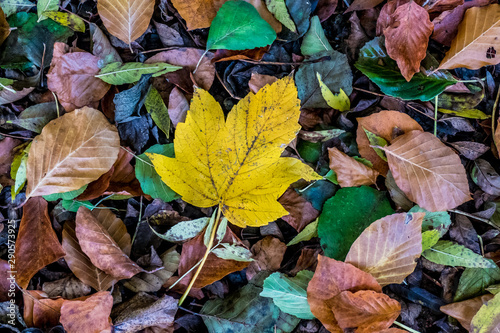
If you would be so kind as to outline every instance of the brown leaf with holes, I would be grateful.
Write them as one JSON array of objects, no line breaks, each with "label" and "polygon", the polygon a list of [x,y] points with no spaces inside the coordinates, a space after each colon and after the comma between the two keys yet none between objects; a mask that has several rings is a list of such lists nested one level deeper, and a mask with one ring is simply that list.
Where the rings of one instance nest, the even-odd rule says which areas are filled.
[{"label": "brown leaf with holes", "polygon": [[246,272],[246,276],[249,281],[260,271],[269,271],[273,272],[279,270],[286,250],[287,249],[286,245],[277,238],[270,236],[268,236],[260,240],[252,246],[251,250],[252,254],[252,259],[254,259],[247,268]]},{"label": "brown leaf with holes", "polygon": [[370,143],[363,129],[363,128],[384,139],[389,142],[394,139],[395,133],[400,132],[405,133],[414,130],[423,130],[419,124],[408,115],[397,111],[382,111],[366,117],[357,118],[358,124],[356,135],[356,140],[360,155],[373,163],[373,168],[385,176],[387,174],[388,168],[387,162],[380,158],[372,147],[370,147]]},{"label": "brown leaf with holes", "polygon": [[65,300],[61,308],[61,314],[60,321],[67,333],[112,333],[112,328],[110,315],[113,304],[113,298],[109,292],[105,291],[100,291],[82,301],[78,300]]},{"label": "brown leaf with holes", "polygon": [[465,329],[470,330],[471,321],[480,308],[484,305],[495,296],[490,294],[486,294],[474,298],[441,306],[440,311],[458,320]]},{"label": "brown leaf with holes", "polygon": [[402,283],[407,276],[413,272],[416,266],[416,259],[419,258],[422,251],[422,241],[421,226],[425,213],[402,213],[389,215],[372,223],[369,227],[365,229],[352,245],[346,257],[345,261],[370,274],[374,277],[381,286],[383,286],[394,283],[398,284]]},{"label": "brown leaf with holes", "polygon": [[342,187],[354,187],[364,185],[371,185],[376,183],[379,173],[373,169],[351,157],[334,147],[332,148],[328,148],[330,162],[329,166],[331,170],[335,171],[339,185]]},{"label": "brown leaf with holes", "polygon": [[140,272],[145,271],[128,257],[130,250],[130,234],[124,233],[119,241],[115,241],[110,235],[103,222],[107,219],[113,220],[113,213],[99,213],[99,215],[93,213],[87,208],[82,206],[78,210],[76,218],[76,225],[75,232],[82,250],[89,258],[95,266],[118,280],[129,278]]},{"label": "brown leaf with holes", "polygon": [[380,292],[376,292],[372,290],[362,290],[355,292],[343,291],[331,301],[332,306],[332,310],[339,326],[345,331],[355,330],[356,332],[365,333],[377,332],[381,330],[388,329],[398,317],[401,311],[401,306],[398,301],[392,299],[388,296]]},{"label": "brown leaf with holes", "polygon": [[410,81],[414,74],[420,71],[420,62],[425,58],[429,38],[433,30],[433,25],[430,20],[428,12],[415,2],[411,1],[398,7],[394,13],[390,17],[391,23],[388,27],[384,29],[385,43],[388,55],[397,62],[398,66],[406,80]]},{"label": "brown leaf with holes", "polygon": [[100,71],[98,64],[100,58],[93,55],[87,52],[75,52],[69,53],[69,47],[63,43],[55,43],[53,56],[47,78],[47,83],[48,89],[55,93],[59,101],[66,111],[71,111],[86,106],[97,107],[99,102],[107,92],[111,86],[100,79],[95,77]]},{"label": "brown leaf with holes", "polygon": [[23,209],[23,213],[16,242],[16,248],[15,255],[16,261],[15,270],[17,271],[16,278],[17,283],[21,288],[26,289],[31,279],[39,270],[64,256],[65,252],[61,246],[52,226],[48,213],[48,203],[41,197],[29,198]]},{"label": "brown leaf with holes", "polygon": [[281,218],[299,232],[303,230],[307,225],[316,219],[319,215],[319,211],[314,208],[311,202],[307,201],[304,197],[299,194],[292,188],[288,188],[285,192],[279,199],[280,204],[284,207],[289,214]]},{"label": "brown leaf with holes", "polygon": [[[225,260],[218,257],[214,254],[210,252],[204,265],[193,286],[193,288],[201,288],[214,282],[233,272],[240,271],[249,265],[249,262],[244,262],[232,260]],[[183,244],[178,271],[179,276],[183,276],[184,274],[201,260],[206,250],[206,246],[204,244],[204,233],[202,233]],[[240,242],[239,238],[228,227],[222,242],[233,244]],[[179,284],[184,287],[180,289],[185,289],[194,274],[194,270],[185,276]]]},{"label": "brown leaf with holes", "polygon": [[25,290],[23,293],[24,310],[23,317],[28,327],[36,327],[42,329],[49,329],[55,326],[59,323],[60,313],[61,306],[65,300],[60,297],[52,299],[44,292],[36,290]]},{"label": "brown leaf with holes", "polygon": [[411,131],[393,140],[390,146],[384,148],[392,174],[396,183],[409,199],[425,209],[433,212],[440,211],[446,211],[472,199],[470,195],[466,171],[458,155],[450,148],[445,145],[431,133],[419,131]]},{"label": "brown leaf with holes", "polygon": [[352,265],[323,256],[319,255],[317,267],[313,277],[309,283],[307,289],[307,298],[312,312],[316,318],[320,320],[327,330],[331,332],[343,332],[338,323],[332,311],[332,300],[343,291],[349,291],[354,292],[362,290],[372,290],[378,292],[382,291],[381,287],[374,278],[369,274],[364,272]]}]

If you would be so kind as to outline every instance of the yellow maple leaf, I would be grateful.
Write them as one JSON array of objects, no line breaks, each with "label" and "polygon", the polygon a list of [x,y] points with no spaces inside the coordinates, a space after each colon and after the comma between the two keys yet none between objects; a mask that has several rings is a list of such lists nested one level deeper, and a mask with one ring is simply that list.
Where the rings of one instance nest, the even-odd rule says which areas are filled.
[{"label": "yellow maple leaf", "polygon": [[309,181],[322,178],[308,166],[297,159],[280,157],[281,153],[294,138],[299,130],[300,101],[297,97],[297,90],[292,78],[287,77],[263,88],[256,94],[251,93],[234,106],[225,121],[222,108],[208,92],[200,89],[195,91],[192,103],[185,122],[177,125],[174,143],[175,159],[157,154],[148,154],[156,170],[164,182],[187,202],[199,207],[209,207],[218,205],[226,218],[232,223],[239,226],[262,226],[289,213],[276,201],[291,183],[302,178]]}]

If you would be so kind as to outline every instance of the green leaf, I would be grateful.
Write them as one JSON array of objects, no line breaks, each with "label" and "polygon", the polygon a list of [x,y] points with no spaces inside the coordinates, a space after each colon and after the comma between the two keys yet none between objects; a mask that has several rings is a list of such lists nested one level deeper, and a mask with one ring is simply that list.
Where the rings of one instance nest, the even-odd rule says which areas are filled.
[{"label": "green leaf", "polygon": [[153,167],[149,158],[145,153],[155,153],[164,155],[170,157],[174,157],[174,148],[173,144],[169,144],[165,145],[155,145],[151,147],[144,153],[138,156],[136,159],[135,171],[136,177],[139,181],[142,189],[144,193],[149,195],[154,198],[163,200],[165,202],[169,202],[178,198],[179,196],[164,183]]},{"label": "green leaf", "polygon": [[207,50],[214,49],[243,50],[266,46],[272,44],[276,37],[276,33],[272,27],[264,20],[260,16],[255,7],[245,1],[235,0],[231,0],[224,3],[217,13],[211,25],[206,46]]},{"label": "green leaf", "polygon": [[11,79],[5,78],[0,78],[0,91],[4,89],[8,89],[15,91],[10,87],[15,81]]},{"label": "green leaf", "polygon": [[299,140],[296,147],[299,154],[302,159],[309,163],[317,163],[321,155],[321,149],[322,145],[321,142],[313,142],[301,140]]},{"label": "green leaf", "polygon": [[22,111],[18,118],[10,122],[16,125],[36,133],[41,133],[44,126],[57,117],[57,106],[55,102],[49,102],[45,103],[42,103],[31,106]]},{"label": "green leaf", "polygon": [[148,113],[152,116],[151,117],[160,130],[165,133],[166,137],[169,138],[170,136],[170,120],[167,108],[161,96],[154,86],[151,86],[145,100],[144,104]]},{"label": "green leaf", "polygon": [[326,256],[334,259],[343,261],[353,243],[363,231],[373,222],[383,217],[394,213],[389,201],[386,197],[385,193],[366,186],[356,187],[343,188],[337,191],[335,195],[324,203],[322,212],[318,220],[318,234]]},{"label": "green leaf", "polygon": [[274,304],[272,299],[258,295],[263,291],[262,285],[264,280],[270,273],[264,272],[260,272],[247,284],[240,289],[231,293],[223,299],[210,300],[205,303],[201,311],[202,318],[210,333],[284,333],[292,332],[301,319],[283,312]]},{"label": "green leaf", "polygon": [[296,83],[298,91],[298,96],[301,102],[303,108],[328,108],[329,106],[323,97],[317,77],[318,72],[321,76],[322,80],[329,90],[336,94],[340,92],[340,88],[349,96],[352,92],[352,72],[346,55],[336,51],[317,53],[311,60],[329,56],[329,60],[325,60],[316,62],[309,62],[301,64],[295,76]]},{"label": "green leaf", "polygon": [[475,296],[483,294],[487,287],[495,283],[500,281],[500,268],[496,267],[494,268],[466,268],[460,278],[458,286],[453,301],[456,302],[471,298]]},{"label": "green leaf", "polygon": [[43,198],[47,201],[56,201],[60,199],[67,200],[71,200],[75,198],[84,192],[88,185],[85,185],[79,189],[67,192],[61,193],[56,193],[48,195],[43,196]]},{"label": "green leaf", "polygon": [[222,248],[218,247],[211,252],[218,257],[225,260],[233,260],[243,262],[249,262],[253,261],[252,254],[247,248],[233,244],[225,243],[221,243]]},{"label": "green leaf", "polygon": [[426,259],[435,263],[454,267],[459,266],[474,268],[494,268],[498,266],[490,259],[487,259],[475,253],[471,250],[461,245],[448,241],[442,240],[430,249],[426,250],[422,254]]},{"label": "green leaf", "polygon": [[443,211],[439,212],[431,212],[426,210],[422,208],[415,204],[408,212],[422,212],[426,214],[422,223],[422,231],[433,230],[438,230],[441,237],[446,234],[451,224],[451,219],[448,213]]},{"label": "green leaf", "polygon": [[333,183],[333,184],[338,185],[338,182],[337,175],[334,170],[329,170],[327,174],[323,177],[326,179]]},{"label": "green leaf", "polygon": [[477,109],[466,109],[458,111],[450,110],[446,109],[438,108],[438,111],[442,113],[449,114],[453,114],[461,117],[474,119],[478,119],[482,120],[491,118],[491,115],[487,115],[483,112]]},{"label": "green leaf", "polygon": [[62,200],[61,203],[64,209],[68,210],[68,211],[76,213],[81,206],[87,207],[88,209],[93,210],[95,207],[89,202],[91,201],[80,201],[74,200],[70,199],[72,200]]},{"label": "green leaf", "polygon": [[217,212],[217,209],[215,209],[212,214],[212,215],[209,220],[208,223],[207,227],[204,233],[204,243],[205,247],[209,248],[210,247],[209,245],[212,232],[213,229],[215,225]]},{"label": "green leaf", "polygon": [[371,80],[378,85],[384,94],[401,98],[407,100],[413,100],[418,99],[424,101],[430,100],[441,93],[447,86],[455,84],[456,81],[449,72],[443,70],[434,72],[431,71],[438,67],[438,63],[429,53],[420,65],[427,70],[415,74],[409,83],[403,76],[402,76],[396,62],[388,56],[386,50],[379,36],[368,43],[361,49],[359,58],[355,65],[359,70]]},{"label": "green leaf", "polygon": [[498,330],[498,323],[500,316],[500,294],[496,294],[492,299],[482,306],[472,319],[471,324],[471,328],[468,332],[475,333],[487,333],[494,332]]},{"label": "green leaf", "polygon": [[85,24],[83,20],[78,16],[72,13],[65,12],[51,11],[47,11],[43,13],[43,16],[51,19],[56,22],[73,30],[79,32],[85,32]]},{"label": "green leaf", "polygon": [[334,51],[327,39],[325,35],[318,16],[312,16],[310,26],[306,34],[304,36],[301,46],[301,53],[305,56],[312,56],[319,53],[324,52],[329,52]]},{"label": "green leaf", "polygon": [[313,319],[315,318],[310,309],[307,299],[307,287],[309,282],[312,278],[314,273],[310,271],[304,270],[303,271],[299,271],[295,277],[290,278],[281,273],[273,273],[264,281],[263,290],[260,294],[260,296],[272,298],[275,305],[279,307],[281,311],[297,317],[301,319]]},{"label": "green leaf", "polygon": [[123,63],[115,62],[106,65],[96,77],[97,77],[106,82],[113,85],[120,85],[138,82],[143,74],[152,74],[153,78],[167,73],[172,72],[183,68],[166,63],[160,63],[146,64],[138,62]]},{"label": "green leaf", "polygon": [[272,13],[276,19],[292,32],[297,32],[295,24],[289,14],[284,0],[265,0],[266,8]]},{"label": "green leaf", "polygon": [[0,8],[1,6],[6,16],[7,17],[19,11],[24,11],[36,5],[28,0],[0,0]]},{"label": "green leaf", "polygon": [[39,22],[45,19],[47,17],[43,14],[48,11],[58,11],[59,7],[59,0],[38,0],[37,5],[38,22]]},{"label": "green leaf", "polygon": [[491,285],[486,288],[487,291],[495,295],[499,293],[500,293],[500,284],[493,284],[495,285]]},{"label": "green leaf", "polygon": [[433,246],[438,242],[440,238],[440,234],[438,230],[428,230],[424,232],[422,232],[422,252],[426,250],[431,248]]},{"label": "green leaf", "polygon": [[[370,143],[370,145],[375,146],[384,147],[388,145],[388,143],[384,138],[380,137],[369,131],[364,128],[363,129]],[[374,151],[376,152],[379,157],[385,161],[387,161],[387,158],[383,149],[373,147]]]},{"label": "green leaf", "polygon": [[317,76],[320,87],[321,92],[323,97],[329,106],[334,109],[341,111],[341,112],[350,110],[350,102],[349,98],[341,88],[339,94],[333,94],[329,88],[325,85],[321,79],[321,75],[317,72]]},{"label": "green leaf", "polygon": [[287,246],[291,246],[303,241],[307,241],[314,237],[318,237],[317,229],[318,223],[318,219],[316,219],[316,220],[310,223],[296,236],[287,244]]},{"label": "green leaf", "polygon": [[209,218],[204,217],[193,220],[187,221],[182,221],[178,223],[171,228],[164,234],[159,233],[150,226],[150,227],[155,234],[162,239],[166,240],[173,243],[181,243],[195,237],[202,232],[209,222]]}]

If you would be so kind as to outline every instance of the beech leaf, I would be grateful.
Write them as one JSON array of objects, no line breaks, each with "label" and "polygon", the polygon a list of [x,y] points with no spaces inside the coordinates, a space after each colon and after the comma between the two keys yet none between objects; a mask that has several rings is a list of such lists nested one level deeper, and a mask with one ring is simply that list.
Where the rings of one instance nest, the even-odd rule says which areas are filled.
[{"label": "beech leaf", "polygon": [[27,164],[27,184],[26,196],[28,197],[66,192],[79,189],[83,186],[98,178],[112,167],[120,150],[118,134],[115,127],[111,125],[100,111],[86,107],[66,114],[52,121],[44,127],[41,134],[34,139],[29,152]]},{"label": "beech leaf", "polygon": [[354,187],[364,185],[370,185],[375,184],[379,173],[371,168],[333,147],[334,148],[328,148],[328,152],[330,160],[329,166],[336,173],[338,182],[341,187]]},{"label": "beech leaf", "polygon": [[152,74],[153,78],[167,73],[172,72],[182,68],[183,67],[171,65],[167,63],[150,63],[146,64],[138,62],[127,63],[123,64],[119,62],[112,62],[114,63],[107,64],[95,77],[99,78],[105,82],[114,85],[119,85],[131,83],[134,83],[140,80],[141,76],[145,74]]},{"label": "beech leaf", "polygon": [[470,326],[470,333],[481,333],[496,332],[500,330],[500,294],[496,294],[492,299],[482,306],[472,319]]},{"label": "beech leaf", "polygon": [[455,267],[459,266],[471,268],[494,268],[498,266],[490,259],[485,258],[462,245],[457,244],[450,241],[440,240],[431,248],[423,252],[422,256],[428,260],[438,264]]},{"label": "beech leaf", "polygon": [[470,325],[474,315],[478,312],[481,307],[494,297],[493,295],[488,294],[476,297],[465,301],[457,302],[441,306],[440,311],[458,320],[463,327],[468,331],[470,331]]},{"label": "beech leaf", "polygon": [[420,255],[422,251],[422,241],[421,226],[425,213],[401,213],[387,216],[372,223],[369,227],[364,230],[351,247],[345,261],[372,275],[382,287],[393,283],[398,284],[402,283],[407,276],[412,273],[416,266],[416,260]]},{"label": "beech leaf", "polygon": [[66,300],[61,307],[61,316],[60,321],[64,328],[69,333],[89,333],[94,332],[107,333],[111,333],[113,329],[111,323],[110,316],[113,303],[113,298],[109,291],[99,291],[99,292],[91,296],[83,301],[79,300]]},{"label": "beech leaf", "polygon": [[97,0],[97,8],[99,15],[102,20],[105,27],[111,34],[129,45],[143,34],[146,32],[153,14],[155,2],[154,0]]},{"label": "beech leaf", "polygon": [[469,187],[465,169],[461,163],[459,156],[450,148],[444,145],[440,140],[430,133],[418,131],[412,131],[398,137],[392,141],[390,146],[383,148],[386,153],[390,169],[398,187],[405,193],[408,198],[430,212],[443,211],[455,208],[461,204],[472,199],[469,193]]},{"label": "beech leaf", "polygon": [[263,88],[256,94],[250,94],[239,102],[232,110],[225,121],[223,112],[220,106],[208,92],[197,89],[185,122],[177,125],[174,143],[176,157],[172,158],[157,154],[148,154],[162,180],[173,190],[182,196],[185,201],[199,207],[209,207],[218,204],[224,215],[230,222],[239,226],[261,226],[288,214],[286,210],[276,201],[291,183],[302,178],[309,180],[321,179],[310,167],[293,158],[280,158],[281,153],[293,138],[300,127],[297,122],[300,108],[296,88],[291,78],[285,78]]}]

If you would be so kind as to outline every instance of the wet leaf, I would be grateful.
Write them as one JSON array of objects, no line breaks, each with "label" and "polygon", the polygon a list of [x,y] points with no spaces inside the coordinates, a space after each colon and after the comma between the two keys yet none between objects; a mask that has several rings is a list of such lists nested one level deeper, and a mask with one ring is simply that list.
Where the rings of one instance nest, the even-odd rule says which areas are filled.
[{"label": "wet leaf", "polygon": [[421,254],[428,260],[442,265],[453,266],[451,267],[461,266],[471,268],[494,268],[498,266],[490,259],[487,259],[475,253],[469,249],[461,245],[448,241],[442,240],[430,249],[426,250]]}]

